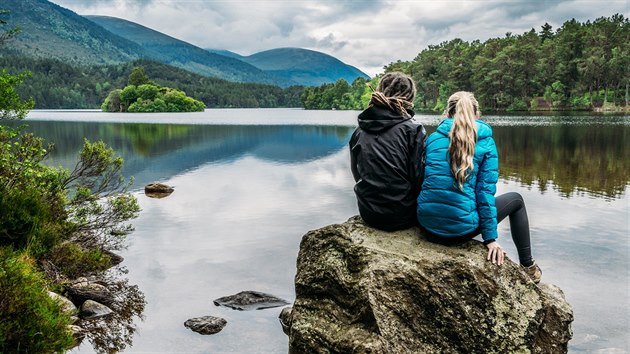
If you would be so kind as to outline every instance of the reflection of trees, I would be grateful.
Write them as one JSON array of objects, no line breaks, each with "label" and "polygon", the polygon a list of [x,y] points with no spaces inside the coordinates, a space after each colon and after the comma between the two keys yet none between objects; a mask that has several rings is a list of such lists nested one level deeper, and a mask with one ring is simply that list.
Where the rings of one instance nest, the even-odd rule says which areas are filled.
[{"label": "reflection of trees", "polygon": [[136,329],[134,325],[134,320],[142,317],[146,302],[143,294],[136,285],[129,285],[128,280],[119,278],[120,274],[102,281],[114,297],[111,302],[106,304],[113,310],[113,313],[103,318],[81,320],[76,324],[86,330],[86,339],[90,342],[97,353],[116,353],[132,345],[132,340]]},{"label": "reflection of trees", "polygon": [[564,195],[569,196],[577,191],[585,191],[589,193],[615,198],[622,194],[629,181],[628,174],[630,167],[630,146],[627,142],[630,127],[623,125],[556,125],[552,126],[493,127],[494,135],[499,150],[501,178],[515,179],[527,185],[538,184],[543,192],[550,184]]}]

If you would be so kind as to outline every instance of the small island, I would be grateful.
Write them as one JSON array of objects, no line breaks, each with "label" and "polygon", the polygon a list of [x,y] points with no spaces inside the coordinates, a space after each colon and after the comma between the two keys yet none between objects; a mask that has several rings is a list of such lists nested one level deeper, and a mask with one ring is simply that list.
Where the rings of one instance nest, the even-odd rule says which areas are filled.
[{"label": "small island", "polygon": [[160,86],[150,81],[142,67],[135,67],[129,77],[128,85],[122,89],[115,89],[108,94],[101,106],[101,110],[105,112],[132,112],[136,113],[147,112],[202,112],[206,107],[204,103],[188,96],[182,91],[172,88]]}]

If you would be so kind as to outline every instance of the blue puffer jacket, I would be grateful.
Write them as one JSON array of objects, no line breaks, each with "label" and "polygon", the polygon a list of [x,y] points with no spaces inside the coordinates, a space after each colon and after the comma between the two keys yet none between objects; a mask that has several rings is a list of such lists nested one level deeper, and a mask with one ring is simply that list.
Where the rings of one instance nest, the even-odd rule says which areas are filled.
[{"label": "blue puffer jacket", "polygon": [[497,239],[497,225],[495,199],[496,184],[498,180],[498,155],[490,126],[484,122],[477,120],[478,139],[473,160],[474,167],[473,171],[463,186],[463,190],[459,189],[451,172],[448,160],[449,133],[453,123],[453,118],[447,118],[441,122],[436,131],[430,135],[426,142],[426,157],[425,176],[421,191],[418,198],[417,214],[419,222],[424,228],[436,235],[447,237],[463,236],[480,228],[482,236],[485,241]]}]

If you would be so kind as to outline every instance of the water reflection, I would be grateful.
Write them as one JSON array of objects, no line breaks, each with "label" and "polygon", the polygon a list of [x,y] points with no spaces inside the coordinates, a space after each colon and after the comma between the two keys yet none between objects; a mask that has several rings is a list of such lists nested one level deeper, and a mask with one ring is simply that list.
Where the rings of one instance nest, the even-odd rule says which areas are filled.
[{"label": "water reflection", "polygon": [[[121,278],[121,274],[110,274],[107,278],[100,281],[106,285],[107,289],[116,296],[108,305],[113,311],[113,313],[105,317],[93,319],[82,319],[76,324],[86,330],[86,336],[82,342],[89,341],[91,347],[96,353],[103,354],[116,353],[132,346],[134,333],[136,332],[136,327],[135,322],[141,319],[146,303],[144,295],[140,290],[137,285],[130,285],[128,280]],[[84,345],[84,343],[76,350],[81,350]]]},{"label": "water reflection", "polygon": [[[124,175],[135,177],[138,186],[157,180],[168,178],[209,163],[227,163],[246,155],[283,164],[304,162],[330,155],[344,147],[353,131],[353,127],[311,126],[220,126],[122,123],[57,122],[31,122],[27,129],[55,143],[55,149],[51,157],[50,164],[72,167],[84,138],[92,140],[103,139],[126,159]],[[579,192],[616,199],[624,192],[629,181],[630,157],[630,145],[626,143],[629,136],[630,126],[626,124],[573,124],[504,126],[499,124],[493,128],[500,155],[501,178],[515,180],[544,192],[551,187],[567,197]]]},{"label": "water reflection", "polygon": [[552,188],[560,192],[563,196],[568,197],[578,191],[582,191],[611,198],[619,197],[624,191],[628,183],[630,164],[630,146],[628,142],[630,127],[626,125],[617,126],[607,125],[556,125],[544,127],[539,126],[495,127],[494,133],[499,151],[501,177],[507,179],[515,179],[528,186],[536,185],[543,192],[548,188]]},{"label": "water reflection", "polygon": [[346,145],[353,128],[349,127],[319,126],[211,126],[103,123],[77,122],[51,122],[33,121],[28,123],[26,129],[54,143],[55,147],[47,163],[72,168],[76,162],[76,156],[82,145],[84,138],[94,141],[101,139],[109,145],[126,160],[122,174],[135,177],[137,189],[150,182],[168,178],[199,167],[208,163],[228,163],[246,155],[283,164],[300,163],[318,159],[340,150]]}]

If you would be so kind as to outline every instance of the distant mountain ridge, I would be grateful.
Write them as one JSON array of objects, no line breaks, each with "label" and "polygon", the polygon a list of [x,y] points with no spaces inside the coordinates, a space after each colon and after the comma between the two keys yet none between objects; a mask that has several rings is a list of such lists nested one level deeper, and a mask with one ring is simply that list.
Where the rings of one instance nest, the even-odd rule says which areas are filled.
[{"label": "distant mountain ridge", "polygon": [[4,47],[5,52],[42,58],[53,58],[75,65],[101,65],[125,63],[140,59],[148,59],[181,68],[194,73],[236,82],[266,83],[285,87],[292,85],[316,86],[337,81],[340,77],[350,82],[359,77],[368,78],[363,72],[324,53],[298,48],[277,48],[246,56],[222,49],[206,50],[136,23],[118,18],[103,16],[82,16],[46,0],[3,0],[0,4],[0,9],[10,11],[5,17],[9,26],[20,26],[23,32]]},{"label": "distant mountain ridge", "polygon": [[21,27],[21,33],[3,48],[38,57],[52,57],[79,64],[110,64],[136,60],[149,55],[145,50],[135,43],[115,35],[103,28],[69,10],[45,0],[5,0],[0,3],[0,9],[10,11],[5,17],[10,27],[17,26]]},{"label": "distant mountain ridge", "polygon": [[270,72],[277,76],[296,82],[299,82],[307,86],[316,86],[337,81],[341,77],[351,84],[358,77],[368,78],[370,77],[355,67],[344,63],[335,57],[316,51],[300,48],[292,48],[288,47],[268,50],[243,57],[243,61],[253,65],[260,69]]},{"label": "distant mountain ridge", "polygon": [[222,55],[212,53],[188,43],[136,23],[115,17],[103,16],[84,16],[84,17],[111,32],[137,44],[150,53],[151,57],[161,62],[185,69],[203,75],[222,78],[230,81],[267,83],[287,86],[287,82],[278,79],[254,66],[242,61]]}]

